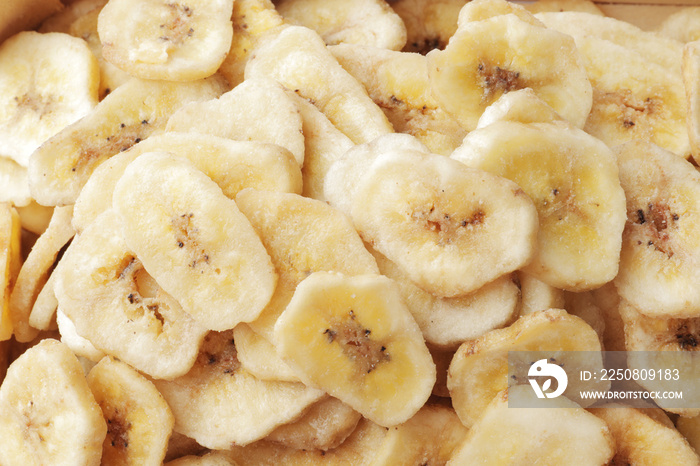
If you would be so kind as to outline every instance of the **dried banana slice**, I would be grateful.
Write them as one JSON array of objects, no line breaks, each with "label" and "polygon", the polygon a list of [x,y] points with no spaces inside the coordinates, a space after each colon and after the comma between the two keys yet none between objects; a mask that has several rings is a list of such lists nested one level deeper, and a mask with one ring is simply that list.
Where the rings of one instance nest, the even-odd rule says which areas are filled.
[{"label": "dried banana slice", "polygon": [[366,46],[342,44],[328,48],[341,65],[363,85],[375,103],[382,109],[397,132],[411,134],[427,146],[431,152],[443,155],[448,155],[459,146],[467,132],[460,126],[456,119],[442,109],[431,95],[426,58],[420,54],[399,52]]},{"label": "dried banana slice", "polygon": [[[509,327],[492,331],[477,339],[463,343],[456,353],[449,367],[447,383],[454,407],[463,424],[470,427],[478,423],[487,406],[500,391],[508,388],[508,351],[548,351],[567,352],[556,359],[556,364],[572,371],[578,370],[577,365],[581,362],[574,352],[600,351],[601,347],[597,334],[586,322],[559,309],[551,309],[544,311],[539,311],[522,317]],[[591,382],[569,380],[566,393],[575,393],[595,385]],[[602,370],[602,355],[594,362]]]},{"label": "dried banana slice", "polygon": [[454,350],[464,341],[476,338],[493,329],[502,327],[510,322],[517,308],[520,295],[518,287],[510,275],[504,275],[485,285],[468,295],[451,298],[440,298],[425,291],[412,282],[406,273],[397,265],[378,252],[373,250],[380,272],[397,283],[404,301],[420,328],[427,343],[435,347]]},{"label": "dried banana slice", "polygon": [[620,184],[615,156],[605,144],[577,128],[551,123],[523,123],[499,121],[471,132],[451,157],[471,167],[484,170],[514,181],[535,202],[539,216],[538,251],[531,263],[524,268],[526,272],[554,287],[575,291],[581,291],[596,288],[613,279],[617,275],[622,233],[626,221],[625,196]]},{"label": "dried banana slice", "polygon": [[407,32],[407,41],[403,51],[425,54],[434,49],[443,49],[457,28],[457,19],[459,12],[468,0],[397,0],[390,3],[391,7],[401,18],[405,24]]},{"label": "dried banana slice", "polygon": [[404,423],[390,428],[384,438],[372,463],[373,466],[388,466],[400,464],[429,465],[446,464],[456,447],[461,444],[469,430],[464,426],[451,408],[439,405],[425,405],[414,416]]},{"label": "dried banana slice", "polygon": [[288,94],[296,104],[302,119],[302,130],[304,138],[304,161],[302,169],[303,181],[303,196],[325,201],[324,190],[325,177],[333,162],[337,160],[348,150],[354,146],[351,140],[335,127],[325,115],[315,106],[311,102],[288,90]]},{"label": "dried banana slice", "polygon": [[530,395],[535,403],[534,393],[529,386],[515,386],[498,394],[486,409],[481,420],[471,428],[465,440],[456,450],[447,465],[454,466],[476,462],[484,464],[537,464],[582,466],[586,465],[595,466],[609,463],[615,452],[615,444],[609,429],[605,423],[573,402],[562,396],[554,399],[548,399],[546,407],[511,409],[508,405],[509,396],[525,397]]},{"label": "dried banana slice", "polygon": [[684,438],[675,428],[670,420],[662,410],[657,408],[637,409],[620,405],[609,405],[601,408],[593,408],[589,411],[604,421],[608,426],[615,442],[615,455],[612,459],[611,464],[653,465],[657,464],[696,465],[700,463],[700,458]]},{"label": "dried banana slice", "polygon": [[116,357],[140,371],[157,378],[173,378],[187,372],[194,362],[200,344],[207,330],[191,318],[170,295],[164,292],[146,271],[137,256],[127,248],[121,233],[123,222],[111,209],[98,217],[72,242],[54,272],[57,276],[54,289],[61,309],[73,323],[79,335],[89,340],[93,345],[107,354]]},{"label": "dried banana slice", "polygon": [[565,120],[555,112],[553,108],[540,99],[534,91],[530,88],[525,88],[504,94],[497,100],[486,108],[479,119],[476,129],[480,129],[498,121],[509,121],[523,123],[553,123],[566,125]]},{"label": "dried banana slice", "polygon": [[324,196],[331,205],[349,216],[351,215],[353,197],[360,181],[368,171],[375,159],[381,154],[401,150],[423,153],[429,153],[428,148],[413,136],[401,133],[393,133],[381,136],[370,142],[352,147],[348,150],[329,167],[324,182]]},{"label": "dried banana slice", "polygon": [[[650,391],[665,391],[672,390],[674,385],[679,383],[673,381],[675,368],[679,380],[697,380],[700,375],[700,364],[698,364],[698,341],[700,341],[700,318],[685,318],[651,317],[643,314],[628,301],[621,299],[618,308],[624,326],[625,348],[628,352],[627,363],[630,369],[645,370],[660,373],[670,370],[671,378],[658,377],[653,380],[638,380],[637,384]],[[700,388],[695,384],[683,384],[683,402],[681,408],[675,400],[663,399],[655,399],[656,404],[667,411],[689,417],[699,415]]]},{"label": "dried banana slice", "polygon": [[276,10],[271,0],[235,0],[233,7],[233,12],[231,17],[234,33],[229,51],[218,71],[228,82],[232,86],[236,86],[244,81],[244,71],[247,63],[263,39],[276,33],[283,28],[287,26],[281,16]]},{"label": "dried banana slice", "polygon": [[101,464],[105,466],[131,464],[156,465],[162,464],[174,422],[173,414],[162,396],[151,382],[128,365],[120,361],[108,357],[103,359],[91,369],[87,377],[87,382],[107,422],[107,434],[104,440]]},{"label": "dried banana slice", "polygon": [[11,158],[20,165],[26,167],[31,154],[45,141],[69,125],[83,117],[98,103],[99,72],[97,62],[84,41],[61,33],[42,34],[26,30],[4,41],[0,47],[0,68],[4,70],[0,78],[0,154]]},{"label": "dried banana slice", "polygon": [[0,391],[0,436],[3,440],[3,446],[0,450],[0,464],[79,464],[96,466],[100,464],[102,445],[107,429],[101,410],[87,384],[81,365],[68,347],[53,339],[46,339],[29,349],[10,365]]},{"label": "dried banana slice", "polygon": [[279,275],[279,282],[272,299],[258,319],[249,323],[250,327],[269,341],[274,342],[273,328],[277,319],[289,302],[297,284],[313,272],[324,271],[337,271],[347,275],[374,274],[379,273],[375,260],[365,248],[360,238],[347,217],[323,202],[293,194],[245,189],[236,196],[236,203],[249,220],[265,246]]},{"label": "dried banana slice", "polygon": [[370,141],[383,134],[392,133],[393,128],[381,110],[370,98],[361,84],[342,68],[327,49],[325,44],[318,34],[307,28],[299,26],[289,26],[260,46],[246,66],[245,78],[267,76],[273,78],[287,88],[312,101],[329,119],[332,123],[355,143],[359,144]]},{"label": "dried banana slice", "polygon": [[298,382],[300,381],[295,371],[286,364],[277,353],[273,344],[264,337],[253,331],[248,324],[242,323],[236,326],[234,330],[234,339],[237,352],[237,357],[243,368],[252,375],[261,380],[272,380],[292,382]]},{"label": "dried banana slice", "polygon": [[316,386],[351,406],[367,418],[381,425],[390,426],[405,422],[423,406],[431,392],[436,380],[436,369],[419,329],[403,302],[397,286],[389,279],[380,275],[360,275],[352,277],[332,272],[314,272],[298,285],[291,301],[277,321],[274,331],[275,342],[278,352],[298,373],[301,380],[312,386]]},{"label": "dried banana slice", "polygon": [[238,209],[235,202],[224,195],[219,186],[187,160],[162,152],[150,152],[139,157],[129,165],[114,188],[113,205],[123,223],[124,238],[126,243],[161,287],[178,301],[183,309],[208,329],[219,330],[231,329],[240,322],[254,320],[269,302],[275,288],[277,277],[269,256],[249,222]]},{"label": "dried banana slice", "polygon": [[28,169],[29,181],[32,195],[41,205],[61,205],[74,203],[81,189],[96,167],[113,155],[128,148],[156,132],[162,131],[170,115],[178,108],[189,101],[212,99],[224,92],[225,84],[220,76],[190,83],[171,83],[133,79],[122,85],[104,99],[86,116],[74,124],[66,128],[42,145],[31,157]]},{"label": "dried banana slice", "polygon": [[392,50],[400,50],[406,43],[406,28],[400,17],[394,12],[389,4],[383,0],[283,0],[276,3],[276,8],[285,20],[292,24],[296,24],[307,27],[316,31],[328,45],[343,43],[367,45]]},{"label": "dried banana slice", "polygon": [[700,256],[700,238],[697,232],[700,203],[700,173],[688,162],[677,156],[650,143],[642,141],[632,141],[615,149],[618,158],[620,182],[625,192],[627,203],[627,216],[620,259],[620,270],[614,282],[620,295],[642,312],[650,316],[685,317],[700,317],[700,276],[697,263]]},{"label": "dried banana slice", "polygon": [[105,60],[102,54],[102,45],[99,38],[97,27],[99,13],[108,0],[80,0],[66,6],[64,10],[42,23],[39,32],[62,32],[84,40],[96,58],[99,66],[100,76],[99,96],[100,100],[120,85],[129,80],[132,76]]},{"label": "dried banana slice", "polygon": [[304,135],[302,131],[302,120],[297,107],[279,84],[268,78],[248,79],[220,97],[214,100],[190,103],[182,107],[171,116],[166,126],[166,131],[183,131],[207,134],[243,141],[257,141],[277,144],[290,150],[295,156],[300,167],[304,162]]},{"label": "dried banana slice", "polygon": [[525,266],[533,257],[537,228],[537,214],[533,202],[515,183],[484,171],[473,169],[443,156],[404,151],[380,154],[360,181],[352,198],[352,219],[362,238],[381,253],[400,266],[419,287],[440,297],[452,297],[467,294],[501,276]]},{"label": "dried banana slice", "polygon": [[96,363],[105,357],[105,353],[98,349],[88,340],[78,334],[72,321],[59,309],[57,308],[55,318],[61,338],[60,341],[70,348],[76,356],[90,360],[92,363]]},{"label": "dried banana slice", "polygon": [[325,395],[322,391],[306,387],[300,383],[260,380],[246,372],[238,361],[232,330],[222,332],[210,332],[205,338],[194,366],[188,373],[171,381],[155,380],[155,385],[165,398],[175,417],[174,430],[194,439],[206,448],[225,450],[237,445],[246,445],[265,436],[279,426],[299,418],[307,407]]},{"label": "dried banana slice", "polygon": [[581,57],[572,38],[564,34],[524,21],[514,14],[503,14],[481,20],[464,22],[457,31],[444,51],[434,51],[428,54],[429,75],[433,96],[445,110],[455,116],[465,129],[473,130],[485,108],[505,93],[529,87],[542,99],[576,127],[583,127],[591,107],[592,91]]},{"label": "dried banana slice", "polygon": [[29,188],[27,169],[10,158],[0,156],[0,202],[8,202],[18,207],[23,207],[29,205],[32,200],[31,194]]},{"label": "dried banana slice", "polygon": [[21,228],[19,215],[10,203],[0,203],[0,342],[10,339],[13,334],[13,322],[10,304],[11,291],[15,285],[21,264],[20,250],[21,238]]},{"label": "dried banana slice", "polygon": [[523,271],[518,271],[518,278],[521,292],[520,315],[525,315],[549,309],[565,309],[565,295],[563,290],[554,287]]},{"label": "dried banana slice", "polygon": [[328,451],[342,444],[355,429],[362,416],[348,405],[335,398],[329,396],[315,403],[309,407],[302,417],[291,423],[280,426],[267,436],[266,440],[297,449]]},{"label": "dried banana slice", "polygon": [[144,79],[176,81],[194,81],[214,74],[225,58],[231,45],[233,33],[231,18],[233,0],[194,0],[182,1],[160,0],[110,0],[98,14],[98,31],[105,59],[132,75]]},{"label": "dried banana slice", "polygon": [[695,161],[700,160],[700,41],[686,44],[683,50],[682,72],[686,98],[687,112],[686,122],[691,152]]},{"label": "dried banana slice", "polygon": [[242,188],[249,187],[265,190],[300,193],[302,188],[302,175],[296,159],[290,152],[280,146],[258,142],[236,141],[215,136],[193,133],[182,133],[173,131],[152,136],[138,143],[131,148],[112,157],[96,168],[81,191],[75,203],[72,223],[76,231],[80,232],[101,213],[112,206],[112,195],[114,187],[123,174],[128,164],[144,153],[156,151],[165,151],[188,159],[218,185],[226,196],[232,199]]},{"label": "dried banana slice", "polygon": [[686,102],[681,71],[682,55],[682,45],[652,33],[646,33],[631,25],[614,19],[573,12],[559,13],[543,13],[537,15],[547,26],[573,36],[584,63],[586,71],[593,88],[593,106],[583,129],[612,147],[635,139],[646,139],[685,158],[691,156],[686,123]]},{"label": "dried banana slice", "polygon": [[458,19],[458,28],[462,27],[470,22],[486,20],[496,16],[511,14],[526,22],[535,26],[543,26],[541,22],[534,17],[524,6],[505,0],[472,0],[466,4],[459,12]]},{"label": "dried banana slice", "polygon": [[37,337],[38,330],[32,327],[29,321],[32,310],[38,295],[45,285],[62,251],[73,237],[75,232],[71,224],[73,206],[66,206],[55,209],[47,230],[38,238],[19,272],[10,300],[10,305],[15,337],[16,341],[27,342]]},{"label": "dried banana slice", "polygon": [[684,43],[692,42],[700,39],[700,27],[698,27],[700,16],[700,7],[696,6],[679,7],[678,10],[671,13],[656,27],[655,32],[665,37]]}]

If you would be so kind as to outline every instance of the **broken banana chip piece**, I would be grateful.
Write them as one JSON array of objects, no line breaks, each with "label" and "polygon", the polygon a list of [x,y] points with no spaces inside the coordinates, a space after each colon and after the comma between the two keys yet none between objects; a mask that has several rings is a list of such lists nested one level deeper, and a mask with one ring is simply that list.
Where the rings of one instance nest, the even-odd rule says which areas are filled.
[{"label": "broken banana chip piece", "polygon": [[397,286],[393,281],[380,275],[360,275],[352,277],[333,272],[315,272],[298,285],[291,301],[274,326],[275,344],[279,353],[298,373],[300,378],[311,386],[318,387],[349,405],[369,419],[383,426],[393,426],[404,422],[416,413],[429,397],[436,380],[436,369],[418,326],[403,302]]},{"label": "broken banana chip piece", "polygon": [[9,157],[26,168],[31,154],[45,141],[67,126],[85,116],[98,103],[99,71],[96,60],[83,40],[56,32],[44,34],[26,30],[4,41],[0,47],[0,67],[3,71],[0,76],[0,155]]},{"label": "broken banana chip piece", "polygon": [[254,320],[269,302],[276,285],[277,277],[271,259],[250,223],[237,207],[235,202],[224,195],[218,185],[186,159],[163,152],[151,152],[140,156],[129,165],[115,187],[112,205],[122,220],[125,242],[161,287],[175,298],[194,319],[209,329],[218,330],[233,329],[238,323]]},{"label": "broken banana chip piece", "polygon": [[205,80],[188,83],[173,83],[133,79],[122,85],[104,99],[86,116],[63,130],[43,144],[30,158],[28,171],[31,194],[41,205],[58,205],[73,204],[82,188],[96,167],[110,157],[129,148],[152,134],[163,131],[167,121],[174,111],[184,104],[194,100],[209,100],[222,94],[227,87],[222,77],[213,77]]},{"label": "broken banana chip piece", "polygon": [[463,443],[458,447],[446,465],[481,464],[497,465],[510,464],[534,464],[584,466],[597,466],[609,463],[615,452],[615,444],[609,429],[605,422],[580,407],[575,403],[562,396],[555,399],[548,399],[546,404],[540,407],[512,409],[508,405],[509,396],[528,397],[534,405],[538,400],[529,386],[516,386],[499,393],[487,407],[481,420],[471,428]]},{"label": "broken banana chip piece", "polygon": [[161,464],[165,455],[174,420],[173,414],[162,396],[151,382],[128,365],[118,360],[106,357],[91,369],[87,377],[87,382],[107,422],[107,433],[103,445],[101,465],[148,464]]},{"label": "broken banana chip piece", "polygon": [[418,286],[431,293],[441,297],[452,297],[467,294],[501,276],[525,266],[534,255],[538,218],[534,204],[518,185],[511,181],[484,171],[470,168],[459,162],[443,156],[405,151],[396,151],[379,155],[373,162],[368,172],[362,177],[352,198],[352,219],[362,238],[374,248],[401,267]]},{"label": "broken banana chip piece", "polygon": [[299,418],[306,408],[323,397],[324,392],[306,386],[300,383],[259,380],[244,370],[238,360],[232,330],[222,332],[211,332],[205,337],[194,365],[188,373],[171,381],[155,380],[155,384],[176,416],[174,430],[196,440],[200,445],[213,449],[225,450],[237,445],[246,445],[267,435],[277,427]]},{"label": "broken banana chip piece", "polygon": [[526,22],[513,14],[504,14],[477,21],[470,21],[462,24],[443,51],[434,51],[427,54],[431,87],[434,97],[443,108],[457,118],[465,129],[473,130],[484,110],[505,93],[529,87],[558,113],[577,127],[583,127],[592,105],[592,89],[580,54],[573,39],[565,34]]},{"label": "broken banana chip piece", "polygon": [[604,143],[581,130],[564,124],[548,123],[521,123],[509,121],[498,121],[471,132],[451,157],[473,168],[484,170],[513,181],[533,200],[537,208],[539,221],[537,254],[523,270],[553,287],[576,291],[597,288],[617,276],[622,232],[626,221],[625,196],[618,177],[618,169],[614,154]]},{"label": "broken banana chip piece", "polygon": [[207,330],[184,312],[178,302],[162,290],[146,271],[137,256],[127,246],[122,236],[123,220],[111,209],[94,220],[71,244],[54,272],[57,276],[54,289],[61,309],[75,326],[77,334],[87,339],[98,349],[125,362],[138,370],[156,378],[174,378],[187,372],[194,362],[200,344]]},{"label": "broken banana chip piece", "polygon": [[627,219],[623,235],[619,274],[615,278],[614,282],[620,295],[646,315],[660,317],[700,317],[700,204],[700,174],[692,164],[666,150],[645,141],[632,141],[615,149],[618,160],[620,181],[625,192],[627,207]]},{"label": "broken banana chip piece", "polygon": [[20,249],[21,235],[21,228],[19,215],[14,207],[8,203],[0,203],[0,342],[8,340],[13,336],[13,324],[10,306],[10,300],[11,292],[15,284],[21,265]]},{"label": "broken banana chip piece", "polygon": [[190,0],[186,1],[158,0],[110,0],[98,14],[98,33],[103,48],[102,52],[106,60],[133,76],[145,79],[176,81],[191,81],[201,79],[214,74],[225,58],[231,45],[233,30],[231,19],[233,0]]},{"label": "broken banana chip piece", "polygon": [[87,383],[81,366],[76,357],[67,346],[53,339],[46,339],[29,349],[10,365],[0,390],[0,436],[4,444],[0,451],[0,464],[64,464],[99,465],[102,454],[102,445],[106,435],[107,427],[101,411]]}]

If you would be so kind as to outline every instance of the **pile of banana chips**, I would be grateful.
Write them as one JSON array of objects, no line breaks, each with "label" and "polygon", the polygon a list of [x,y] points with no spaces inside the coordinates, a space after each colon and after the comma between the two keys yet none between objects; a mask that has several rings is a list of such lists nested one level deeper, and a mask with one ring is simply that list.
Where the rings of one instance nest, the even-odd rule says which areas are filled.
[{"label": "pile of banana chips", "polygon": [[[564,390],[564,385],[579,389],[604,367],[606,351],[688,355],[700,344],[700,45],[700,8],[682,8],[650,32],[607,16],[589,0],[541,0],[525,5],[504,0],[77,0],[36,0],[47,16],[37,28],[12,34],[0,44],[0,464],[271,465],[537,464],[558,465],[652,464],[699,465],[700,403],[673,404],[661,398],[642,408],[623,402],[593,404]],[[700,375],[693,367],[668,367],[670,359],[630,358],[621,363],[632,374],[666,374],[675,368],[692,401]],[[509,373],[508,353],[520,351],[555,353],[520,364],[521,376]],[[584,367],[568,354],[591,353],[596,364]],[[534,402],[527,408],[508,407],[517,396]]]}]

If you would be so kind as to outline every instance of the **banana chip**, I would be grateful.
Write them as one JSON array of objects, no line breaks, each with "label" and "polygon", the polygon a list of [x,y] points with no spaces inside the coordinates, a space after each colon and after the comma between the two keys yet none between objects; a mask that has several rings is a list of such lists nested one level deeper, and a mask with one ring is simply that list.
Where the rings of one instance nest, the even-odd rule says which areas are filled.
[{"label": "banana chip", "polygon": [[21,240],[20,233],[21,227],[18,213],[9,203],[0,203],[0,307],[0,342],[9,340],[13,334],[13,322],[11,310],[11,292],[15,284],[20,268],[20,244]]}]

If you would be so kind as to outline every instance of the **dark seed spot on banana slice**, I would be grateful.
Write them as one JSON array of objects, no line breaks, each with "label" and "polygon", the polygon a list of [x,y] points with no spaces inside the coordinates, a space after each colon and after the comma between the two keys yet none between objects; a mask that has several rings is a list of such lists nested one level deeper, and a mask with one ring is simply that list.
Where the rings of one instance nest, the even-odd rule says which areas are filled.
[{"label": "dark seed spot on banana slice", "polygon": [[193,11],[189,6],[175,2],[166,4],[169,9],[169,18],[158,26],[163,34],[158,38],[161,40],[171,42],[178,45],[184,42],[186,38],[191,37],[195,30],[189,25],[189,19],[192,15]]},{"label": "dark seed spot on banana slice", "polygon": [[680,217],[678,214],[671,211],[669,206],[664,203],[657,202],[647,204],[646,208],[631,209],[628,213],[628,221],[643,228],[643,233],[648,239],[646,244],[665,254],[670,258],[675,254],[670,248],[668,241],[669,237],[669,230]]},{"label": "dark seed spot on banana slice", "polygon": [[107,417],[108,430],[107,435],[108,440],[111,446],[117,449],[127,449],[129,445],[129,431],[131,427],[131,424],[127,422],[120,416],[119,409],[114,408],[112,415]]},{"label": "dark seed spot on banana slice", "polygon": [[378,365],[391,359],[386,346],[371,338],[371,330],[364,327],[357,321],[354,311],[350,310],[348,313],[348,319],[337,319],[331,322],[329,327],[324,330],[323,334],[326,335],[328,343],[336,343],[340,345],[342,350],[345,355],[358,365],[359,371],[366,374],[371,372],[376,369]]},{"label": "dark seed spot on banana slice", "polygon": [[[186,247],[191,256],[191,260],[189,264],[190,268],[196,268],[199,264],[204,263],[208,264],[210,259],[209,255],[205,251],[198,242],[197,237],[199,230],[193,222],[195,216],[194,213],[186,213],[178,216],[174,216],[171,221],[175,238],[175,243],[177,247],[182,249]],[[201,270],[202,274],[205,271]]]},{"label": "dark seed spot on banana slice", "polygon": [[81,147],[81,151],[75,161],[71,170],[73,172],[89,170],[93,167],[98,159],[105,156],[111,156],[120,152],[127,150],[150,135],[153,131],[151,125],[140,122],[127,123],[123,122],[109,134],[95,134],[93,138],[88,139],[82,142]]},{"label": "dark seed spot on banana slice", "polygon": [[622,127],[631,130],[642,124],[636,131],[639,132],[644,131],[643,124],[645,119],[649,116],[657,113],[660,106],[658,99],[651,97],[641,98],[635,95],[628,89],[622,89],[614,92],[595,92],[594,101],[599,105],[611,105],[619,108],[619,120]]},{"label": "dark seed spot on banana slice", "polygon": [[203,342],[195,366],[199,366],[199,368],[206,368],[207,373],[211,375],[222,374],[234,374],[240,367],[240,363],[237,357],[237,352],[232,335],[232,330],[222,332],[209,332]]},{"label": "dark seed spot on banana slice", "polygon": [[453,215],[439,211],[433,204],[427,208],[414,210],[410,215],[413,220],[419,222],[423,228],[435,232],[438,236],[437,243],[444,246],[453,242],[464,229],[469,229],[484,223],[486,215],[484,211],[479,208],[468,216]]},{"label": "dark seed spot on banana slice", "polygon": [[482,103],[490,103],[505,93],[520,89],[525,87],[520,77],[520,73],[496,66],[482,61],[477,66],[477,77],[479,86],[483,89],[482,99]]}]

